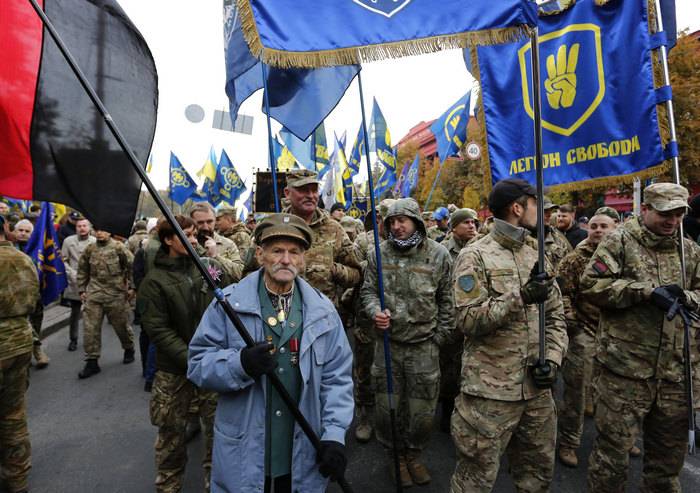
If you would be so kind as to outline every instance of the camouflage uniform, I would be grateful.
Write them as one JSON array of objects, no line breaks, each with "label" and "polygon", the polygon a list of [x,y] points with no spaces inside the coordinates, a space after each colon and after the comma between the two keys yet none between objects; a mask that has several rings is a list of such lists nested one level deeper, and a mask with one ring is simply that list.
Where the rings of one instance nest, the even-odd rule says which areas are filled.
[{"label": "camouflage uniform", "polygon": [[28,319],[29,314],[33,311],[39,298],[39,287],[36,270],[30,258],[14,248],[10,241],[0,241],[0,480],[5,482],[10,492],[26,490],[28,486],[28,475],[31,465],[31,448],[27,425],[25,393],[28,385],[28,370],[31,360],[32,344],[32,329]]},{"label": "camouflage uniform", "polygon": [[[601,309],[596,359],[602,365],[593,382],[596,393],[595,421],[598,434],[589,462],[588,486],[591,492],[624,492],[629,460],[628,452],[641,432],[644,440],[643,491],[681,492],[678,476],[683,466],[687,440],[687,418],[683,360],[684,330],[679,316],[668,322],[664,313],[650,301],[651,292],[656,286],[681,283],[677,236],[658,236],[646,228],[640,218],[636,216],[603,239],[585,270],[581,282],[584,296]],[[685,238],[686,278],[685,294],[696,309],[700,302],[700,248],[693,242]],[[694,369],[695,397],[699,396],[700,369],[697,346],[698,335],[695,326],[691,331],[691,360]],[[645,189],[645,203],[651,189],[668,193],[670,184],[660,182]]]},{"label": "camouflage uniform", "polygon": [[79,292],[88,294],[84,306],[84,328],[83,341],[87,360],[99,360],[101,349],[101,327],[105,315],[119,337],[123,350],[133,350],[134,333],[128,321],[129,307],[127,300],[127,291],[131,284],[133,256],[126,246],[110,238],[105,242],[98,241],[88,246],[79,260],[77,279]]},{"label": "camouflage uniform", "polygon": [[149,236],[145,229],[139,230],[129,237],[127,241],[127,246],[130,252],[135,255],[138,250],[141,246],[143,241]]},{"label": "camouflage uniform", "polygon": [[[399,214],[412,218],[423,237],[419,244],[404,251],[398,250],[389,239],[381,242],[381,249],[386,307],[391,313],[391,325],[389,335],[392,363],[394,398],[397,405],[399,453],[408,455],[409,462],[420,454],[429,441],[438,397],[440,373],[439,364],[439,346],[451,343],[454,336],[454,301],[450,283],[451,257],[443,246],[425,237],[425,227],[419,212],[418,204],[412,199],[401,199],[391,206],[384,224],[389,231],[388,219]],[[387,447],[392,446],[387,389],[387,380],[383,344],[377,342],[371,371],[376,392],[376,406],[375,417],[378,440]],[[376,257],[370,249],[364,282],[361,291],[361,304],[366,316],[373,320],[380,307],[377,291],[377,270]],[[380,332],[374,329],[375,337],[379,337]]]},{"label": "camouflage uniform", "polygon": [[[479,241],[469,244],[460,252],[454,267],[454,282],[457,328],[463,332],[465,339],[462,361],[461,395],[456,399],[452,422],[452,434],[457,450],[457,466],[451,481],[451,492],[490,491],[496,479],[502,453],[507,453],[514,482],[518,491],[547,492],[553,476],[556,432],[556,411],[551,390],[536,388],[530,372],[538,358],[538,305],[525,305],[520,294],[521,287],[526,283],[537,257],[537,242],[525,230],[496,219],[490,233]],[[560,365],[568,343],[560,291],[554,286],[546,303],[546,359]]]},{"label": "camouflage uniform", "polygon": [[562,375],[564,384],[563,405],[559,413],[559,442],[561,447],[577,450],[580,445],[583,429],[585,405],[590,393],[589,385],[592,375],[596,333],[600,314],[599,308],[580,296],[580,280],[586,266],[597,247],[586,239],[579,244],[574,250],[566,255],[559,265],[557,271],[557,281],[562,293],[569,339],[567,355],[562,368]]},{"label": "camouflage uniform", "polygon": [[[244,268],[244,263],[242,259],[238,248],[233,241],[215,232],[211,235],[217,246],[217,255],[212,258],[218,261],[221,265],[225,273],[235,282],[241,279]],[[200,245],[197,248],[197,253],[202,257],[207,255],[206,249]]]},{"label": "camouflage uniform", "polygon": [[558,230],[558,229],[546,226],[545,229],[545,255],[548,261],[550,262],[554,269],[556,269],[562,260],[572,249],[571,245],[564,234]]},{"label": "camouflage uniform", "polygon": [[435,241],[440,242],[444,240],[446,235],[449,232],[441,230],[437,225],[427,228],[427,237]]}]

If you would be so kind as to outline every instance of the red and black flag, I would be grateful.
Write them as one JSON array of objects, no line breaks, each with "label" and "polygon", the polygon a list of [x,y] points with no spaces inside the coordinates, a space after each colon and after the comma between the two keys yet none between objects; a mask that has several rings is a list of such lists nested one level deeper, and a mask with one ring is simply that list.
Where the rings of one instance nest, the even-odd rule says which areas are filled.
[{"label": "red and black flag", "polygon": [[[129,234],[136,211],[141,180],[57,47],[28,0],[1,0],[0,5],[0,188],[0,194],[16,198],[60,202],[81,211],[98,227],[122,235]],[[115,0],[37,0],[141,162],[145,163],[149,154],[155,130],[158,95],[156,67],[147,44]]]}]

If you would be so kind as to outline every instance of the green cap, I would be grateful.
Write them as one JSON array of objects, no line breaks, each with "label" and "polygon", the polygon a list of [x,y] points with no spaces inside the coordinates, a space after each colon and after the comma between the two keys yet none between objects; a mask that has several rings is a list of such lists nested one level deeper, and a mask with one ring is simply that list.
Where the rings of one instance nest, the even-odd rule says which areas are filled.
[{"label": "green cap", "polygon": [[288,171],[286,175],[286,179],[287,187],[301,187],[310,184],[320,184],[320,182],[317,178],[317,173],[309,170],[303,169],[296,170],[292,170]]},{"label": "green cap", "polygon": [[620,222],[620,216],[618,212],[613,208],[608,206],[604,206],[599,208],[595,211],[594,216],[599,215],[603,215],[607,216],[611,218],[616,222]]},{"label": "green cap", "polygon": [[216,213],[217,218],[228,215],[234,218],[238,217],[237,216],[237,209],[233,207],[228,206],[224,206],[219,208]]},{"label": "green cap", "polygon": [[659,212],[663,212],[681,208],[688,208],[688,199],[689,195],[688,191],[685,187],[671,183],[656,183],[647,187],[644,191],[644,203],[650,206]]},{"label": "green cap", "polygon": [[454,211],[450,217],[450,227],[453,229],[462,222],[468,219],[478,220],[478,215],[476,211],[470,208],[462,208]]},{"label": "green cap", "polygon": [[307,250],[310,246],[312,241],[312,231],[304,221],[296,215],[284,213],[274,213],[264,218],[257,226],[255,233],[255,240],[256,244],[261,245],[266,241],[275,238],[286,238],[296,240],[302,243]]}]

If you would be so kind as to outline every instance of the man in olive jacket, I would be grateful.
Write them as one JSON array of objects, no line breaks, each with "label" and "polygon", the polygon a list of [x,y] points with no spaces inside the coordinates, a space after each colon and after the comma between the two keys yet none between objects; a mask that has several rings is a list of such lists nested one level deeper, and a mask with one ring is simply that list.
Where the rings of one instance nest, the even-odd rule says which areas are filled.
[{"label": "man in olive jacket", "polygon": [[[153,265],[140,285],[137,303],[143,326],[156,348],[156,363],[157,371],[153,386],[150,407],[151,423],[159,428],[155,448],[157,471],[155,484],[158,492],[177,492],[182,490],[186,460],[186,428],[192,401],[199,401],[198,411],[203,423],[205,440],[205,456],[203,462],[205,473],[205,491],[209,491],[209,482],[213,436],[213,424],[217,397],[215,393],[203,391],[186,379],[188,346],[203,313],[213,297],[191,259],[169,223],[163,221],[158,231],[161,248],[157,251]],[[193,246],[197,244],[197,231],[193,220],[183,216],[175,217]],[[203,258],[213,276],[224,287],[228,280],[223,267],[213,259]]]}]

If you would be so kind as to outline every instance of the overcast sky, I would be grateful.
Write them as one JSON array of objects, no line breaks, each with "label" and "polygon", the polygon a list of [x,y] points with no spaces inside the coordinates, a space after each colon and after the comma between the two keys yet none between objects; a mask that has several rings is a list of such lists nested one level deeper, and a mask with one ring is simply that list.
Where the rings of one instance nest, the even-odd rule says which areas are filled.
[{"label": "overcast sky", "polygon": [[[218,154],[225,148],[245,182],[250,183],[254,168],[267,168],[267,132],[264,114],[260,111],[262,96],[261,90],[245,103],[239,112],[254,117],[253,136],[212,129],[211,125],[214,109],[227,110],[228,102],[224,91],[225,73],[223,53],[222,2],[218,0],[195,1],[189,0],[120,0],[120,4],[148,42],[157,66],[159,78],[159,101],[158,124],[153,148],[154,164],[151,176],[158,188],[165,189],[168,185],[169,152],[173,151],[192,175],[204,164],[212,144]],[[367,115],[371,112],[372,97],[376,97],[387,120],[394,144],[419,122],[436,118],[471,87],[472,79],[466,70],[459,49],[432,54],[363,64],[362,77]],[[348,133],[348,147],[353,144],[360,122],[359,95],[356,80],[325,123],[330,148],[334,129],[340,135],[345,129]],[[700,29],[700,0],[676,0],[678,28]],[[195,124],[185,119],[185,108],[191,104],[198,104],[205,109],[204,121]],[[273,134],[281,127],[273,121]]]}]

